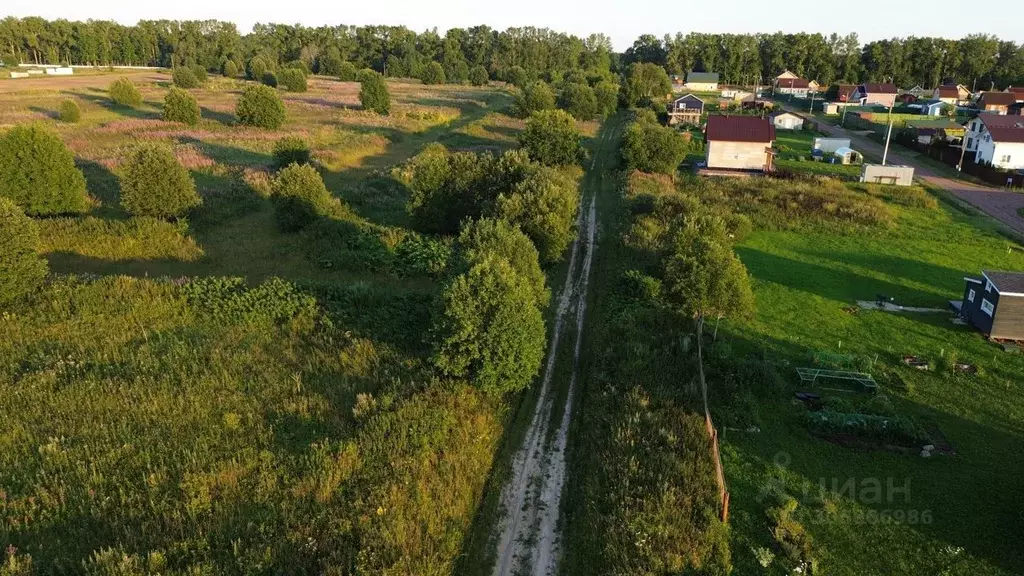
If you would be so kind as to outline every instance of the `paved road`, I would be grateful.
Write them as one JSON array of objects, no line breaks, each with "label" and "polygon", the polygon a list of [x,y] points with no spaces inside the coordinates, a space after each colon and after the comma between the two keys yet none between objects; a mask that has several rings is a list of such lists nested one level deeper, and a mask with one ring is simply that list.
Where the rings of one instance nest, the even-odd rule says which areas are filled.
[{"label": "paved road", "polygon": [[[976,184],[963,180],[944,177],[918,162],[894,152],[894,147],[890,146],[887,163],[913,166],[917,177],[932,185],[945,190],[974,206],[983,212],[1018,232],[1024,235],[1024,220],[1018,212],[1024,205],[1024,194]],[[870,156],[881,158],[884,151],[884,146],[864,136],[824,123],[808,114],[784,105],[786,109],[817,122],[821,130],[831,136],[850,138],[855,148]]]}]

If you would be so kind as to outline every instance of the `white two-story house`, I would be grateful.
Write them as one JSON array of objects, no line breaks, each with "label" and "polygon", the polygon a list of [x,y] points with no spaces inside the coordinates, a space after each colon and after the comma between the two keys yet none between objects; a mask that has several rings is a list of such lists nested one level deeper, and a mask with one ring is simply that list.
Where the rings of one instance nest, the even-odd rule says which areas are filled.
[{"label": "white two-story house", "polygon": [[975,161],[980,164],[989,163],[996,168],[1009,169],[1024,169],[1024,116],[1007,116],[983,113],[968,123],[964,141],[968,152],[976,152]]}]

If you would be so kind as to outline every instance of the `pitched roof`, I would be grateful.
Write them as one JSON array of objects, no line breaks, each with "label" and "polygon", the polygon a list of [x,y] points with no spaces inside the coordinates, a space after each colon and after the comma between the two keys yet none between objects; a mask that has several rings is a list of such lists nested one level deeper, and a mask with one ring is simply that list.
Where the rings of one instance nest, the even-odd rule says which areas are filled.
[{"label": "pitched roof", "polygon": [[691,71],[687,73],[687,82],[706,83],[718,83],[720,75],[718,73],[698,72]]},{"label": "pitched roof", "polygon": [[708,117],[706,132],[706,140],[713,141],[747,142],[758,143],[771,143],[775,138],[775,130],[773,125],[766,119],[753,116],[721,116],[717,115]]},{"label": "pitched roof", "polygon": [[779,117],[786,115],[797,117],[802,119],[802,117],[798,115],[788,111],[778,111],[773,113],[768,116],[773,119]]},{"label": "pitched roof", "polygon": [[988,113],[982,113],[977,117],[985,126],[993,141],[1003,143],[1024,143],[1024,117],[1018,116],[1007,116]]},{"label": "pitched roof", "polygon": [[1018,95],[1024,95],[1024,86],[1016,87],[1010,86],[1012,87],[1007,88],[1007,92],[1012,93]]},{"label": "pitched roof", "polygon": [[980,100],[983,106],[984,105],[1008,106],[1016,103],[1016,97],[1014,93],[988,91],[983,93]]},{"label": "pitched roof", "polygon": [[984,270],[982,273],[996,288],[1001,293],[1007,293],[1024,294],[1024,272],[992,271]]},{"label": "pitched roof", "polygon": [[702,103],[705,103],[702,99],[691,93],[687,93],[673,100],[673,102],[678,102],[682,100],[696,100]]},{"label": "pitched roof", "polygon": [[959,98],[959,89],[955,86],[941,86],[937,88],[939,96],[942,98]]},{"label": "pitched roof", "polygon": [[871,93],[892,94],[896,94],[898,91],[894,84],[886,83],[879,84],[877,83],[866,83],[859,86],[863,89],[865,94]]},{"label": "pitched roof", "polygon": [[778,86],[781,88],[793,88],[797,89],[808,88],[810,84],[808,80],[799,78],[780,78],[778,81]]}]

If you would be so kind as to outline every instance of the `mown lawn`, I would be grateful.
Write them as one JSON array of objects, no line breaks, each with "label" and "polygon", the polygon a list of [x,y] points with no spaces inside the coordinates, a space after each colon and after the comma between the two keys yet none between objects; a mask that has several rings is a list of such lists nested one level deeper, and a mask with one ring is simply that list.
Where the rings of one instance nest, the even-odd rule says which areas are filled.
[{"label": "mown lawn", "polygon": [[[758,563],[753,549],[772,546],[764,514],[772,491],[782,490],[801,500],[801,518],[822,550],[827,574],[1009,574],[1024,571],[1024,558],[1016,536],[1024,532],[1019,485],[1024,466],[1018,452],[1024,438],[1024,355],[1007,353],[968,327],[952,325],[949,314],[899,314],[870,311],[851,313],[843,309],[884,292],[906,305],[945,308],[948,300],[961,298],[965,276],[977,276],[981,269],[1024,270],[1024,248],[993,231],[991,223],[941,205],[936,209],[898,207],[894,224],[882,229],[755,232],[736,249],[754,279],[757,313],[755,321],[731,327],[725,346],[739,355],[757,355],[776,365],[789,385],[759,405],[758,433],[727,429],[722,453],[732,497],[733,554],[738,574],[775,573]],[[899,413],[913,417],[932,432],[933,441],[944,436],[956,454],[927,458],[877,449],[853,449],[810,436],[800,421],[804,408],[792,401],[792,393],[801,389],[794,368],[810,365],[809,351],[855,354],[874,364],[871,370]],[[954,375],[936,370],[949,354],[980,369],[977,375]],[[932,371],[924,372],[901,365],[903,355],[916,355],[932,362]],[[826,396],[857,394],[834,392],[821,386],[814,390]]]}]

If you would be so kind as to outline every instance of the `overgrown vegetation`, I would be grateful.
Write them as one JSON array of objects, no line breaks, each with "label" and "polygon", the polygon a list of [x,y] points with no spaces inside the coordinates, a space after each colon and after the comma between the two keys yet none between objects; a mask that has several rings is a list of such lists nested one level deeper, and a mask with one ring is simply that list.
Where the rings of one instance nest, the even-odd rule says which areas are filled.
[{"label": "overgrown vegetation", "polygon": [[111,83],[108,88],[108,93],[112,103],[118,106],[131,107],[138,107],[142,102],[142,97],[137,87],[127,77],[121,77]]},{"label": "overgrown vegetation", "polygon": [[66,99],[61,102],[58,112],[58,117],[62,122],[71,123],[76,123],[80,120],[81,114],[81,110],[77,102],[73,99]]},{"label": "overgrown vegetation", "polygon": [[383,77],[375,72],[367,75],[360,81],[361,85],[359,96],[360,102],[365,110],[369,110],[382,115],[389,115],[391,108],[391,99],[387,84]]},{"label": "overgrown vegetation", "polygon": [[298,68],[288,68],[281,71],[279,82],[282,87],[291,92],[305,92],[308,90],[307,77],[307,73]]},{"label": "overgrown vegetation", "polygon": [[577,164],[583,160],[585,153],[581,143],[581,134],[572,116],[562,110],[549,110],[532,113],[519,139],[520,146],[528,153],[531,159],[549,166],[556,166]]},{"label": "overgrown vegetation", "polygon": [[47,261],[38,254],[39,242],[39,233],[37,224],[26,216],[18,206],[10,200],[0,197],[0,305],[5,306],[14,301],[27,295],[39,287],[47,273]]},{"label": "overgrown vegetation", "polygon": [[239,99],[236,108],[236,115],[240,124],[268,129],[277,129],[284,123],[286,112],[280,97],[271,87],[255,85],[247,87]]},{"label": "overgrown vegetation", "polygon": [[289,136],[280,139],[274,143],[273,154],[276,166],[281,169],[293,163],[304,164],[309,164],[311,157],[311,151],[308,143],[302,137],[296,136]]},{"label": "overgrown vegetation", "polygon": [[29,215],[47,215],[81,213],[88,208],[85,177],[75,165],[74,156],[57,135],[40,124],[18,125],[6,131],[0,138],[0,197],[5,197],[13,201]]},{"label": "overgrown vegetation", "polygon": [[186,91],[178,88],[172,88],[165,97],[162,114],[163,120],[171,122],[178,122],[192,126],[196,125],[201,120],[201,112],[196,98]]},{"label": "overgrown vegetation", "polygon": [[175,218],[183,216],[189,210],[201,204],[201,200],[196,192],[194,183],[188,171],[180,164],[171,150],[166,146],[159,144],[141,144],[129,153],[121,173],[121,204],[131,215],[161,218]]}]

